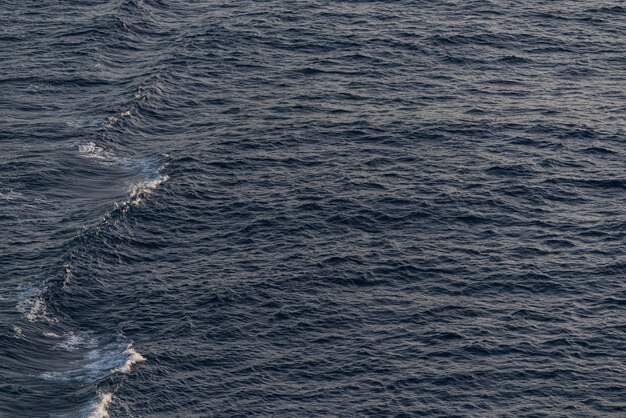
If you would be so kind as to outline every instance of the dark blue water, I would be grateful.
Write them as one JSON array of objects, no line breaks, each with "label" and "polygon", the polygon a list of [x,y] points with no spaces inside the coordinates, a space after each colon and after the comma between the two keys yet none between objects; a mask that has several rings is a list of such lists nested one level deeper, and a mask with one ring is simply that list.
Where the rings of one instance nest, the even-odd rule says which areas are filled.
[{"label": "dark blue water", "polygon": [[619,1],[314,1],[0,0],[0,417],[405,416],[626,416],[626,91],[626,7]]}]

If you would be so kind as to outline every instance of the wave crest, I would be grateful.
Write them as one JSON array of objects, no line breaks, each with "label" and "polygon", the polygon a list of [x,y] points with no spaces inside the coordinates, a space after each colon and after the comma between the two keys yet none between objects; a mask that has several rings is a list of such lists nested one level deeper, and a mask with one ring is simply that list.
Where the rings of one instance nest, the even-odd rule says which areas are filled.
[{"label": "wave crest", "polygon": [[128,357],[125,363],[120,367],[115,370],[126,374],[130,372],[133,365],[140,362],[144,362],[145,358],[132,347],[130,343],[124,353],[128,356]]},{"label": "wave crest", "polygon": [[129,190],[130,196],[128,204],[135,206],[141,204],[144,199],[152,195],[157,188],[164,183],[169,180],[169,176],[160,174],[155,178],[151,179],[132,184]]},{"label": "wave crest", "polygon": [[112,393],[100,393],[99,398],[95,401],[93,405],[93,409],[90,414],[89,418],[109,418],[108,407],[112,401]]}]

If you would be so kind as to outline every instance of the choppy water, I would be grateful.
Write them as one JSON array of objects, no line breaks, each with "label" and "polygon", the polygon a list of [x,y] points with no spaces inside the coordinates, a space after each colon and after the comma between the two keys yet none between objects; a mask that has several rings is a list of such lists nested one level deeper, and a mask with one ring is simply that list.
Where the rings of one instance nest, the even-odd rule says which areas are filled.
[{"label": "choppy water", "polygon": [[396,1],[137,1],[0,0],[0,417],[325,416],[602,416],[626,414],[626,264],[625,83],[626,7],[618,1]]}]

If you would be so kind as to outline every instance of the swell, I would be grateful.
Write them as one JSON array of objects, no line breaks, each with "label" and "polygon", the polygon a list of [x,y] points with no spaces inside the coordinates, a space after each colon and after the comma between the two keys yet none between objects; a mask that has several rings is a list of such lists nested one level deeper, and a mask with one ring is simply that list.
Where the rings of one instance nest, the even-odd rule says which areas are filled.
[{"label": "swell", "polygon": [[[146,360],[123,335],[109,334],[105,327],[92,331],[81,326],[80,320],[61,308],[73,304],[71,299],[72,287],[91,286],[85,291],[95,297],[98,283],[76,274],[75,264],[82,258],[98,257],[97,253],[89,252],[107,250],[98,242],[108,229],[124,223],[127,217],[132,216],[131,209],[138,209],[169,177],[163,173],[165,162],[160,157],[147,160],[120,160],[140,174],[126,189],[126,199],[114,203],[113,208],[102,216],[101,220],[83,227],[79,233],[64,245],[64,254],[57,269],[56,278],[49,278],[41,282],[23,283],[17,290],[17,302],[15,306],[26,322],[19,321],[14,327],[14,337],[24,343],[32,339],[34,334],[46,337],[36,349],[42,357],[58,357],[60,350],[69,362],[62,369],[37,372],[39,378],[52,384],[64,384],[74,388],[73,392],[80,393],[86,389],[108,387],[108,392],[102,396],[89,416],[108,416],[107,407],[111,404],[116,388],[107,382],[116,374],[131,374],[134,366]],[[104,163],[109,163],[112,158],[108,158]],[[93,303],[104,303],[101,299]]]},{"label": "swell", "polygon": [[[96,168],[100,166],[126,173],[123,178],[131,179],[120,190],[125,197],[112,203],[112,208],[101,215],[99,219],[80,227],[77,234],[62,245],[60,259],[43,280],[21,284],[16,291],[16,310],[23,316],[13,324],[13,338],[7,350],[17,352],[21,351],[34,362],[30,367],[32,375],[46,387],[43,396],[46,414],[56,413],[71,416],[108,417],[108,407],[115,401],[114,393],[125,380],[115,377],[131,374],[138,364],[147,361],[129,339],[106,323],[90,328],[81,323],[81,318],[65,308],[74,304],[72,300],[77,288],[89,286],[78,291],[90,295],[94,304],[116,302],[103,300],[98,295],[98,287],[103,284],[88,278],[89,273],[80,269],[81,259],[99,258],[98,251],[106,251],[106,245],[101,245],[102,236],[112,228],[121,228],[134,214],[170,177],[166,174],[167,154],[155,154],[142,156],[140,151],[134,149],[139,143],[133,140],[133,129],[140,125],[143,109],[149,112],[155,108],[155,99],[163,92],[154,71],[156,62],[144,64],[144,75],[135,78],[142,84],[135,91],[129,104],[111,116],[103,117],[71,119],[65,125],[77,133],[97,136],[74,145],[76,157],[92,161]],[[124,47],[127,55],[137,51],[142,44],[138,36],[144,34],[148,28],[158,29],[133,2],[123,2],[118,8],[103,15],[99,22],[117,21],[116,25],[103,24],[88,32],[73,32],[70,37],[92,36],[99,39],[113,34],[119,44],[111,48],[107,45],[97,59],[109,64],[116,59],[114,50]],[[109,80],[93,84],[82,80],[80,86],[87,88],[114,87]],[[18,199],[20,195],[12,190],[3,190],[1,197],[6,200]],[[148,22],[142,31],[128,31],[129,26],[138,27],[138,22]],[[78,400],[84,405],[66,405],[61,398]],[[46,361],[53,358],[65,360],[60,362]],[[66,80],[58,79],[61,85]]]},{"label": "swell", "polygon": [[[68,243],[62,269],[62,280],[55,282],[54,286],[49,288],[52,306],[61,306],[53,302],[59,298],[66,299],[71,286],[94,286],[94,282],[90,280],[82,280],[74,276],[73,271],[77,258],[89,258],[97,255],[89,251],[106,251],[106,246],[102,246],[97,243],[108,229],[119,223],[123,224],[128,216],[132,216],[131,209],[136,209],[152,196],[170,177],[164,173],[166,165],[165,157],[157,156],[140,159],[132,159],[118,156],[112,151],[106,151],[90,142],[87,149],[80,150],[86,158],[95,158],[104,164],[115,164],[137,173],[136,178],[126,188],[126,199],[114,203],[113,209],[103,215],[101,220],[83,229],[77,237]],[[125,374],[131,373],[135,365],[146,360],[129,341],[106,345],[101,352],[94,350],[87,352],[79,369],[70,369],[60,373],[45,375],[53,380],[82,379],[87,376],[87,381],[101,381],[104,376],[111,376],[118,373]],[[109,405],[114,401],[113,395],[117,389],[108,385],[108,392],[102,392],[89,417],[107,417]],[[38,302],[31,307],[31,311],[46,313],[45,308],[41,308]],[[121,117],[130,118],[130,111],[121,112]],[[63,305],[72,304],[71,299],[64,301]],[[124,341],[124,337],[118,336],[117,339]]]}]

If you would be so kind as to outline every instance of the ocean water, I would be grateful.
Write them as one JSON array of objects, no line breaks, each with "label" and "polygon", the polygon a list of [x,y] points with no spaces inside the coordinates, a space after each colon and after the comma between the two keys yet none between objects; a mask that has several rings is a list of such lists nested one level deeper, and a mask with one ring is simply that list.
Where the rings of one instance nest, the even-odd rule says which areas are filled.
[{"label": "ocean water", "polygon": [[0,417],[408,416],[626,416],[626,118],[626,5],[617,1],[383,1],[0,0]]}]

